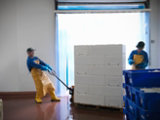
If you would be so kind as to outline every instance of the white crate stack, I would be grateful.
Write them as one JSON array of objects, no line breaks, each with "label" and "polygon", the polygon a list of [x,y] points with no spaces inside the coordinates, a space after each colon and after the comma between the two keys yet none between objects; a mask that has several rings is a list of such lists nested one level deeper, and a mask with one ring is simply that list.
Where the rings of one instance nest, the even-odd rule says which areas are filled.
[{"label": "white crate stack", "polygon": [[75,51],[74,49],[75,55],[75,90],[74,94],[75,103],[92,105],[105,106],[109,107],[122,108],[122,102],[123,104],[122,95],[122,72],[125,64],[125,58],[124,47],[121,45],[94,45],[89,46],[75,46]]}]

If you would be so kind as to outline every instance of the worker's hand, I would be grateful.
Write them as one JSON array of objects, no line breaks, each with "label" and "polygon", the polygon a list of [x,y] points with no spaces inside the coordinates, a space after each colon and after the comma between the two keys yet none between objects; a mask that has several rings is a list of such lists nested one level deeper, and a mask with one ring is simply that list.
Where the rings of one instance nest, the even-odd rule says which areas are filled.
[{"label": "worker's hand", "polygon": [[47,64],[45,65],[52,71],[53,70],[51,66]]},{"label": "worker's hand", "polygon": [[46,66],[42,66],[42,70],[47,71],[50,69]]},{"label": "worker's hand", "polygon": [[134,60],[129,60],[129,64],[132,65],[135,63]]}]

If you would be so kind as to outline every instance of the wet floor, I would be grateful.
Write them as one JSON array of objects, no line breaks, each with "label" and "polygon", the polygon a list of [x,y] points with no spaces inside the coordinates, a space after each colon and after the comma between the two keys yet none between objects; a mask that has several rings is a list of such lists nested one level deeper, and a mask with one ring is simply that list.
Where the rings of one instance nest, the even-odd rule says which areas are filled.
[{"label": "wet floor", "polygon": [[4,120],[123,120],[123,115],[120,111],[116,111],[103,109],[97,109],[99,110],[92,108],[78,107],[70,104],[69,98],[67,97],[63,97],[61,98],[61,102],[50,102],[50,98],[48,97],[44,98],[44,99],[42,104],[35,104],[33,99],[25,99],[27,98],[21,99],[12,99],[4,100]]}]

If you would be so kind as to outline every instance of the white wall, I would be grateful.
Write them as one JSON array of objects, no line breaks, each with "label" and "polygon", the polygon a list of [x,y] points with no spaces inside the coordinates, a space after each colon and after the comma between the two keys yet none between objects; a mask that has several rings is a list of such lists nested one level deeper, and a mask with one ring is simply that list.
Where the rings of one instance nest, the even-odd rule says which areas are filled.
[{"label": "white wall", "polygon": [[[54,52],[55,47],[54,34],[54,16],[53,12],[54,6],[54,0],[0,0],[0,92],[15,91],[34,91],[34,83],[29,72],[26,67],[26,48],[32,47],[37,49],[37,55],[45,61],[55,67],[55,56]],[[151,0],[152,9],[151,16],[151,40],[155,40],[155,44],[151,44],[151,67],[157,67],[158,64],[160,68],[160,57],[158,57],[160,42],[160,28],[159,24],[160,16],[160,7],[159,9],[160,1],[158,0]],[[52,81],[54,81],[53,79],[52,77]]]},{"label": "white wall", "polygon": [[[15,91],[31,91],[35,90],[34,85],[34,83],[29,72],[28,71],[26,67],[26,50],[28,47],[32,47],[36,49],[37,50],[36,54],[42,59],[53,66],[54,66],[54,61],[55,56],[54,51],[55,46],[54,45],[54,16],[53,12],[54,6],[54,0],[0,0],[0,59],[0,92]],[[54,81],[53,79],[52,77],[52,81]]]},{"label": "white wall", "polygon": [[160,25],[159,27],[160,21],[159,22],[160,18],[160,10],[159,6],[160,4],[159,0],[151,0],[151,9],[152,9],[151,13],[151,17],[150,21],[151,20],[150,24],[151,28],[150,31],[151,29],[151,40],[153,40],[156,42],[152,43],[151,44],[151,57],[150,55],[151,59],[151,68],[156,68],[160,67],[159,57],[158,56],[160,48],[159,50],[160,37],[159,35],[160,29]]},{"label": "white wall", "polygon": [[158,55],[157,53],[158,59],[158,64],[160,68],[160,51],[159,53],[160,49],[160,6],[159,8],[160,4],[160,1],[158,0],[158,5],[157,3],[158,7],[158,24],[157,22],[158,30],[158,40],[157,49],[158,47],[157,51]]}]

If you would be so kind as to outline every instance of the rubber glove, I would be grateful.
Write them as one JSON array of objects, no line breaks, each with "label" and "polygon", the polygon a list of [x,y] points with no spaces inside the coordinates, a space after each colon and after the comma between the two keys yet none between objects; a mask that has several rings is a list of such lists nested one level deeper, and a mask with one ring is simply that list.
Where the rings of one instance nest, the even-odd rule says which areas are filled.
[{"label": "rubber glove", "polygon": [[48,71],[49,68],[47,66],[43,66],[42,65],[41,70]]},{"label": "rubber glove", "polygon": [[47,66],[47,71],[50,73],[53,71],[48,67]]},{"label": "rubber glove", "polygon": [[42,70],[50,72],[52,71],[49,67],[45,66],[42,66],[41,69]]},{"label": "rubber glove", "polygon": [[49,69],[52,71],[53,70],[51,66],[47,64],[46,65],[48,68]]},{"label": "rubber glove", "polygon": [[130,59],[129,62],[130,65],[134,64],[134,60]]}]

